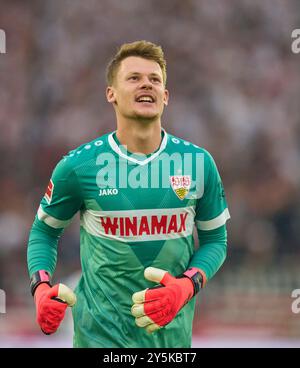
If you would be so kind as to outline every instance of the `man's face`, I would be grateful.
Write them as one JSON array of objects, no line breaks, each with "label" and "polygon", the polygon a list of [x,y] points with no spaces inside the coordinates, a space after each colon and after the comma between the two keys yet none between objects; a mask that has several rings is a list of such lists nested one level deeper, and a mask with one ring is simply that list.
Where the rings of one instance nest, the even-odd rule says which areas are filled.
[{"label": "man's face", "polygon": [[162,115],[164,107],[168,102],[168,91],[164,88],[162,71],[158,63],[152,60],[145,59],[140,57],[130,56],[123,60],[120,65],[114,81],[113,86],[108,86],[106,92],[108,102],[113,103],[117,113],[126,118],[141,120],[154,120]]}]

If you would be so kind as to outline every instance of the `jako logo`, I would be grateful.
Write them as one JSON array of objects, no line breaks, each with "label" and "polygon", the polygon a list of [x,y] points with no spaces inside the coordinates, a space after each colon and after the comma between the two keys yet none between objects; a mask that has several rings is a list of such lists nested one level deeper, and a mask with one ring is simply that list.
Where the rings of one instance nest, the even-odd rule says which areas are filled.
[{"label": "jako logo", "polygon": [[100,189],[99,194],[99,196],[116,195],[118,194],[118,189]]},{"label": "jako logo", "polygon": [[291,36],[294,40],[291,45],[292,52],[296,54],[300,53],[300,29],[294,29],[292,32]]},{"label": "jako logo", "polygon": [[0,29],[0,55],[1,53],[5,54],[6,52],[6,35],[4,30]]}]

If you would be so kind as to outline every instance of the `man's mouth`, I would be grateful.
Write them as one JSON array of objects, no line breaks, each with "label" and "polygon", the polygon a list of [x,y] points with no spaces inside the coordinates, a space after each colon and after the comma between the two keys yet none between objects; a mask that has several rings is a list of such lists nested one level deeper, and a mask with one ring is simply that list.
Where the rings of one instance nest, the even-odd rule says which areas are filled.
[{"label": "man's mouth", "polygon": [[138,96],[140,97],[136,98],[136,102],[143,103],[154,103],[155,101],[153,97],[148,95],[141,95],[143,96]]}]

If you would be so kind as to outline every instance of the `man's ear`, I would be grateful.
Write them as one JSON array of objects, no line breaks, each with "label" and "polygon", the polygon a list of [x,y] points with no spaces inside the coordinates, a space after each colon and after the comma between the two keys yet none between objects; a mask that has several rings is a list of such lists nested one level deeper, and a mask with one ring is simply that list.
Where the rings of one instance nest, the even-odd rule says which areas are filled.
[{"label": "man's ear", "polygon": [[116,101],[115,92],[112,86],[108,86],[106,89],[106,97],[108,102],[111,103],[115,103]]},{"label": "man's ear", "polygon": [[169,97],[169,91],[166,89],[165,88],[163,101],[165,105],[166,107],[168,105]]}]

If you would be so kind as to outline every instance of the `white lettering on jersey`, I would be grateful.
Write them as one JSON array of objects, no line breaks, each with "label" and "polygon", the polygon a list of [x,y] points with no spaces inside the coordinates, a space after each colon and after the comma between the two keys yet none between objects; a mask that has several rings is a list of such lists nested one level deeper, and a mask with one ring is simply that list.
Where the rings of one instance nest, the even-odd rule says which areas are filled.
[{"label": "white lettering on jersey", "polygon": [[193,207],[189,207],[162,209],[149,209],[137,210],[115,211],[102,211],[86,210],[81,216],[81,224],[86,231],[93,235],[128,242],[163,240],[174,239],[182,237],[186,237],[192,234],[193,230],[195,211]]},{"label": "white lettering on jersey", "polygon": [[118,193],[118,189],[100,189],[99,192],[99,196],[117,195]]}]

